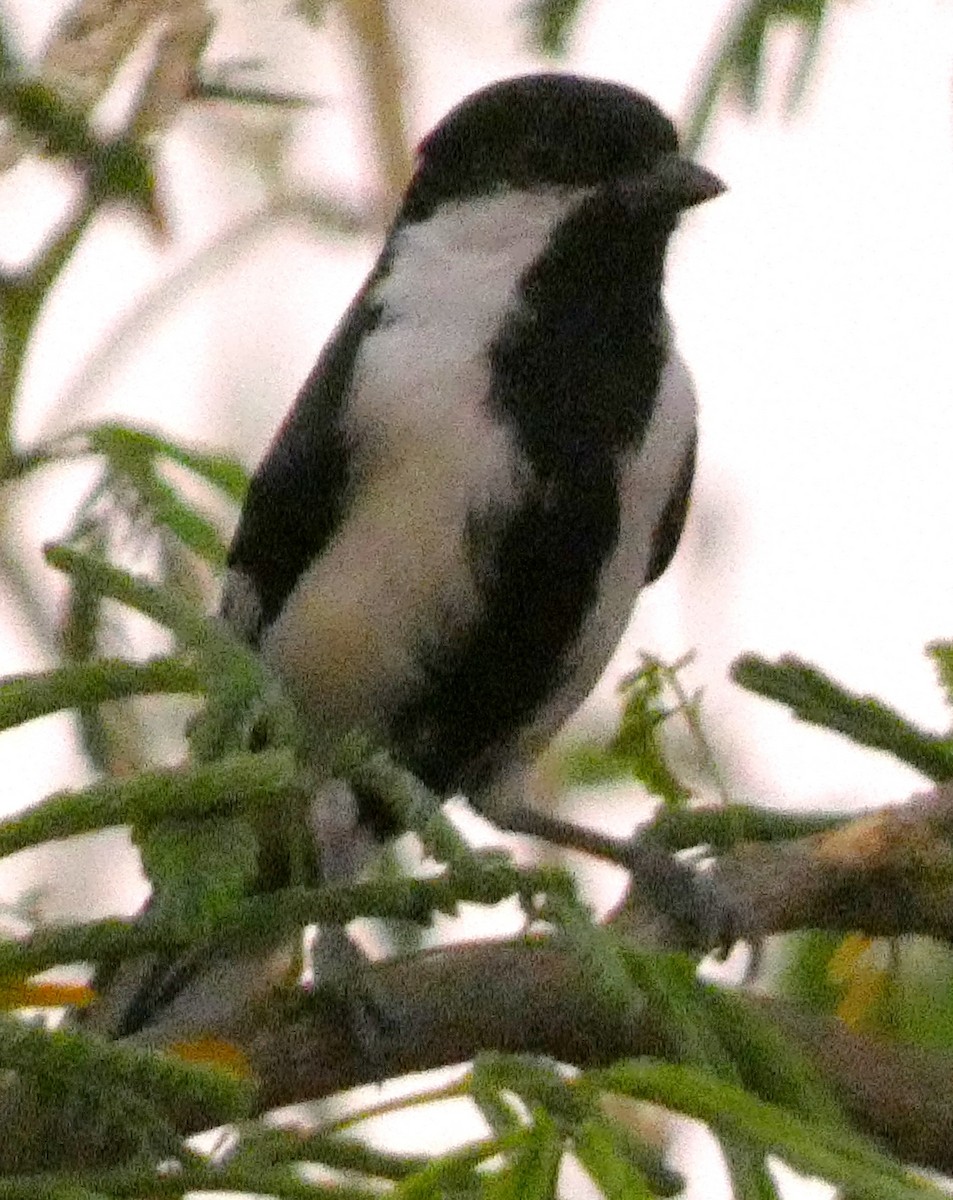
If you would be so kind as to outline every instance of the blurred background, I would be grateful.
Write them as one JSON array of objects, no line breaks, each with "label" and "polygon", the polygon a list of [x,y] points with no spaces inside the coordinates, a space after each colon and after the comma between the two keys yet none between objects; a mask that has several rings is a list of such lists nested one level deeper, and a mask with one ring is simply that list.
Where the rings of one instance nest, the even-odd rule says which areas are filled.
[{"label": "blurred background", "polygon": [[[949,719],[923,644],[953,633],[953,558],[947,547],[953,504],[948,462],[953,433],[953,4],[946,0],[562,0],[297,0],[125,0],[121,3],[2,0],[3,65],[23,67],[87,113],[98,135],[135,135],[153,154],[154,190],[97,206],[62,252],[27,321],[13,302],[4,307],[0,461],[11,447],[17,464],[0,484],[0,674],[50,667],[91,631],[77,622],[78,599],[42,561],[41,545],[78,529],[94,541],[102,508],[121,516],[119,553],[135,569],[155,569],[158,549],[138,534],[135,506],[95,454],[47,463],[43,454],[73,430],[115,417],[253,466],[377,251],[421,134],[466,93],[499,77],[554,66],[625,82],[648,93],[677,120],[697,155],[728,182],[729,193],[687,218],[670,255],[667,294],[681,349],[694,374],[701,406],[700,460],[691,519],[671,572],[641,600],[626,642],[574,730],[596,738],[618,718],[617,682],[644,650],[670,661],[695,651],[681,678],[688,689],[703,688],[700,713],[716,764],[686,765],[700,793],[773,806],[846,808],[903,800],[925,781],[887,758],[791,720],[787,711],[740,690],[727,673],[738,653],[798,654],[857,691],[878,694],[925,726],[944,729]],[[4,734],[0,814],[35,803],[50,790],[184,754],[182,704],[150,699],[89,726],[57,716]],[[0,132],[0,266],[7,284],[29,277],[82,202],[76,168],[43,152],[7,119]],[[29,852],[4,864],[0,900],[48,917],[128,909],[144,894],[132,852],[114,838],[83,839],[80,853]],[[644,791],[631,783],[577,793],[575,815],[622,832],[646,812]],[[155,632],[106,610],[96,622],[96,645],[113,653],[154,654]],[[162,563],[214,606],[215,571],[168,557]],[[227,537],[236,509],[206,497],[218,529]]]}]

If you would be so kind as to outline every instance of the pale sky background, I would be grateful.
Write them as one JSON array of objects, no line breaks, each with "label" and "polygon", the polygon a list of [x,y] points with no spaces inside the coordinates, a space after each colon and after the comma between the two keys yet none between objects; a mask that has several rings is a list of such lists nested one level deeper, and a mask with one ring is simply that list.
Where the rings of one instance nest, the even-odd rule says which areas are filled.
[{"label": "pale sky background", "polygon": [[[953,426],[953,0],[859,0],[836,6],[807,102],[793,118],[783,118],[780,97],[793,43],[783,31],[774,41],[766,105],[752,118],[736,107],[721,111],[701,155],[731,190],[687,219],[670,258],[668,297],[682,350],[695,376],[701,407],[701,453],[694,512],[673,570],[641,600],[631,637],[611,672],[616,679],[639,646],[673,657],[696,647],[692,681],[704,685],[709,716],[743,799],[786,805],[847,806],[901,800],[924,782],[887,759],[791,721],[785,710],[740,692],[726,676],[732,658],[744,651],[807,657],[854,690],[874,692],[925,724],[945,728],[949,718],[922,646],[933,638],[953,637],[953,486],[949,465]],[[121,216],[99,222],[50,306],[26,380],[21,435],[28,439],[64,426],[63,396],[83,414],[132,414],[174,434],[231,446],[253,463],[376,253],[377,244],[332,246],[292,224],[242,247],[235,259],[116,359],[91,389],[82,372],[118,317],[211,237],[257,207],[263,196],[251,170],[228,156],[236,125],[225,113],[186,114],[169,137],[163,160],[177,241],[164,251]],[[728,6],[715,0],[593,0],[575,38],[567,67],[637,85],[674,115],[684,113],[696,63]],[[329,98],[293,135],[299,180],[338,180],[355,197],[362,185],[367,139],[353,108],[354,79],[334,37],[304,36],[291,47],[260,16],[280,6],[275,0],[235,12],[215,43],[215,57],[280,54],[282,85]],[[415,138],[467,92],[495,78],[533,68],[536,60],[517,50],[516,4],[489,0],[419,0],[404,22],[413,87],[408,113]],[[4,736],[4,811],[33,802],[51,788],[78,782],[68,723],[49,720]],[[22,168],[0,182],[0,261],[23,261],[62,204],[63,182],[49,171]],[[78,494],[76,483],[42,484],[23,506],[24,535],[35,545],[62,532]],[[44,661],[14,627],[0,591],[0,672],[28,669]],[[36,50],[59,5],[7,0]],[[0,886],[8,897],[37,879],[38,860],[21,855]],[[47,911],[64,911],[75,899],[66,880]],[[612,819],[630,825],[634,808],[615,800]]]}]

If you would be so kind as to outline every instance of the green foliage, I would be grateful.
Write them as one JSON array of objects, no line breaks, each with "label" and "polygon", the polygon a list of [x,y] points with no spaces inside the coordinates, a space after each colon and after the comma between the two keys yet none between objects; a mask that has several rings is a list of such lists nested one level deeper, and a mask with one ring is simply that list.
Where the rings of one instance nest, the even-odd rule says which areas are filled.
[{"label": "green foliage", "polygon": [[599,980],[599,992],[604,1003],[622,1013],[641,1008],[646,1002],[645,994],[639,994],[633,987],[632,974],[624,957],[620,939],[609,930],[595,923],[592,914],[570,893],[550,895],[540,913],[556,924],[571,946],[574,954],[591,977]]},{"label": "green foliage", "polygon": [[883,986],[879,990],[876,1003],[868,1015],[863,1027],[886,1033],[893,1037],[933,1049],[953,1047],[953,952],[948,946],[924,939],[905,939],[887,944],[879,943],[885,965]]},{"label": "green foliage", "polygon": [[761,96],[766,66],[766,43],[773,27],[783,23],[795,24],[800,34],[799,55],[789,83],[788,104],[793,107],[801,99],[812,66],[815,60],[822,31],[831,0],[755,0],[745,6],[738,17],[733,36],[726,48],[723,68],[738,88],[746,106],[750,109],[757,107]]},{"label": "green foliage", "polygon": [[744,0],[734,10],[694,89],[695,100],[686,125],[684,140],[689,149],[695,150],[703,139],[719,102],[732,93],[737,94],[748,111],[755,111],[761,102],[768,61],[768,41],[780,25],[794,26],[799,36],[796,60],[787,83],[786,107],[790,114],[798,107],[806,91],[819,51],[827,18],[835,0]]},{"label": "green foliage", "polygon": [[152,919],[188,929],[190,936],[206,922],[212,929],[218,919],[232,914],[253,885],[258,869],[258,843],[251,824],[242,818],[230,817],[213,821],[203,820],[177,821],[166,819],[142,833],[138,841],[143,867],[153,886],[153,902],[149,911]]},{"label": "green foliage", "polygon": [[[229,499],[239,504],[243,499],[248,486],[248,474],[238,462],[222,454],[203,452],[179,444],[154,432],[116,422],[106,422],[87,430],[83,435],[90,454],[102,454],[117,471],[126,471],[135,483],[142,487],[140,480],[147,478],[146,469],[156,470],[164,459],[180,466],[219,490]],[[179,536],[178,530],[172,529]]]},{"label": "green foliage", "polygon": [[541,53],[551,56],[562,56],[567,50],[573,27],[585,5],[585,0],[530,0],[523,9],[524,18],[529,27],[532,45]]},{"label": "green foliage", "polygon": [[700,712],[700,693],[689,694],[682,681],[683,672],[691,661],[691,654],[670,665],[651,655],[643,654],[641,666],[621,681],[619,687],[624,709],[617,729],[607,746],[590,740],[572,745],[564,755],[562,766],[568,782],[588,786],[619,780],[635,780],[671,808],[683,808],[693,791],[674,770],[670,734],[687,732],[695,764],[724,796],[715,757],[704,730]]},{"label": "green foliage", "polygon": [[809,930],[796,932],[788,938],[786,960],[780,981],[783,992],[795,1002],[799,1002],[814,1011],[833,1013],[840,997],[840,992],[831,975],[831,961],[842,940],[840,936],[820,930]]},{"label": "green foliage", "polygon": [[579,1123],[573,1138],[573,1152],[601,1192],[609,1200],[642,1200],[651,1196],[675,1194],[685,1184],[681,1179],[660,1177],[658,1173],[649,1174],[646,1170],[646,1155],[644,1145],[637,1142],[622,1126],[604,1119],[591,1118]]},{"label": "green foliage", "polygon": [[744,655],[735,662],[732,669],[733,679],[749,690],[788,705],[799,719],[846,735],[858,744],[888,752],[935,781],[953,777],[953,738],[924,731],[876,698],[852,694],[819,670],[790,655],[773,664],[755,655]]},{"label": "green foliage", "polygon": [[[789,114],[797,110],[812,79],[827,22],[836,0],[741,0],[721,24],[723,28],[691,91],[692,105],[685,124],[684,143],[693,152],[700,146],[720,103],[736,95],[749,112],[757,111],[762,101],[768,68],[770,39],[781,26],[797,30],[797,51],[786,84],[785,105]],[[586,0],[529,0],[522,10],[533,48],[546,56],[559,57],[567,52],[572,35],[586,4]]]},{"label": "green foliage", "polygon": [[376,752],[357,738],[345,743],[335,758],[335,771],[352,779],[362,792],[391,809],[402,827],[417,833],[426,852],[438,862],[453,866],[460,874],[474,869],[479,873],[492,864],[488,856],[476,854],[442,811],[442,800],[423,785],[413,774],[394,763],[386,753]]},{"label": "green foliage", "polygon": [[61,710],[119,700],[138,695],[197,693],[199,689],[199,677],[194,667],[185,660],[172,657],[157,657],[141,663],[120,659],[103,659],[78,663],[36,674],[7,677],[0,692],[0,731]]},{"label": "green foliage", "polygon": [[105,1096],[112,1092],[134,1092],[147,1097],[158,1108],[171,1108],[184,1102],[198,1105],[215,1120],[224,1121],[240,1117],[248,1111],[251,1092],[247,1086],[220,1072],[63,1030],[52,1031],[34,1028],[11,1018],[3,1018],[0,1022],[0,1069],[15,1071],[38,1082],[50,1103],[55,1102],[58,1092],[74,1082],[95,1078]]},{"label": "green foliage", "polygon": [[789,999],[820,1012],[836,1013],[854,1029],[884,1035],[931,1049],[953,1048],[953,952],[950,947],[925,938],[886,939],[842,938],[818,931],[803,931],[787,939],[785,962],[780,984]]},{"label": "green foliage", "polygon": [[822,1177],[852,1195],[865,1195],[880,1200],[937,1196],[935,1185],[921,1180],[855,1135],[825,1123],[804,1119],[700,1070],[644,1061],[618,1063],[601,1071],[590,1071],[587,1078],[608,1090],[668,1107],[705,1122],[719,1135],[769,1148],[803,1173]]},{"label": "green foliage", "polygon": [[229,68],[220,70],[214,74],[204,73],[197,82],[195,89],[195,100],[223,101],[236,104],[278,109],[297,110],[309,108],[317,103],[313,98],[295,93],[280,91],[243,82],[241,77],[247,64],[234,64]]},{"label": "green foliage", "polygon": [[[280,801],[296,782],[296,764],[287,749],[273,749],[256,754],[242,753],[193,767],[141,771],[130,777],[100,780],[81,791],[54,793],[41,804],[0,823],[0,854],[7,854],[48,841],[127,824],[135,831],[148,831],[161,821],[217,815],[237,809],[254,812],[257,807]],[[0,680],[0,702],[6,692]]]},{"label": "green foliage", "polygon": [[953,707],[953,642],[943,641],[936,641],[926,646],[927,654],[933,661],[938,677],[938,681],[943,689],[948,703]]},{"label": "green foliage", "polygon": [[814,1067],[793,1051],[789,1040],[753,1005],[731,991],[709,987],[705,997],[706,1010],[721,1043],[738,1069],[739,1077],[744,1086],[764,1099],[782,1106],[805,1117],[834,1125],[846,1127],[845,1117]]},{"label": "green foliage", "polygon": [[538,1106],[531,1110],[530,1120],[517,1145],[513,1146],[505,1166],[489,1179],[484,1193],[492,1200],[546,1200],[554,1196],[563,1152],[563,1141],[559,1128],[545,1107]]},{"label": "green foliage", "polygon": [[153,221],[158,219],[154,174],[150,153],[134,139],[121,136],[104,141],[94,133],[86,116],[61,98],[52,87],[38,80],[20,79],[8,74],[0,78],[0,110],[12,118],[22,130],[36,140],[44,156],[66,161],[84,172],[89,201],[94,206],[117,200],[132,203]]}]

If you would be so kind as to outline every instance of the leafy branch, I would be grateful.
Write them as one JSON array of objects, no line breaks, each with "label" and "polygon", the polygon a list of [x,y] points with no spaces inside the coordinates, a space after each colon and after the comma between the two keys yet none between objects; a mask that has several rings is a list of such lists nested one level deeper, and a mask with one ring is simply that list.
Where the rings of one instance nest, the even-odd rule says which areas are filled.
[{"label": "leafy branch", "polygon": [[789,706],[800,720],[844,734],[858,744],[889,753],[937,782],[953,777],[953,738],[923,730],[881,701],[873,697],[856,695],[838,684],[820,670],[793,656],[786,656],[774,664],[755,655],[744,655],[732,667],[733,679],[749,690]]}]

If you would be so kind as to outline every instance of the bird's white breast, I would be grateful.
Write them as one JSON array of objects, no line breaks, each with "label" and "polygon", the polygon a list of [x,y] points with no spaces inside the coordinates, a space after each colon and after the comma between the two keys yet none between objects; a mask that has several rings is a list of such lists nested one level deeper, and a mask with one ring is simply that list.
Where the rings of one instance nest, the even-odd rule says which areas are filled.
[{"label": "bird's white breast", "polygon": [[[381,731],[415,679],[421,646],[439,646],[449,630],[464,628],[477,614],[479,598],[466,554],[468,519],[495,503],[514,504],[530,470],[512,437],[486,410],[491,370],[487,352],[507,310],[516,302],[515,289],[521,273],[541,254],[554,227],[577,199],[562,193],[504,192],[474,204],[445,204],[429,219],[397,233],[390,268],[368,299],[381,305],[381,323],[366,338],[355,364],[345,421],[357,452],[355,499],[335,540],[304,574],[266,638],[264,650],[332,739],[355,724]],[[366,711],[371,696],[377,710]]]}]

